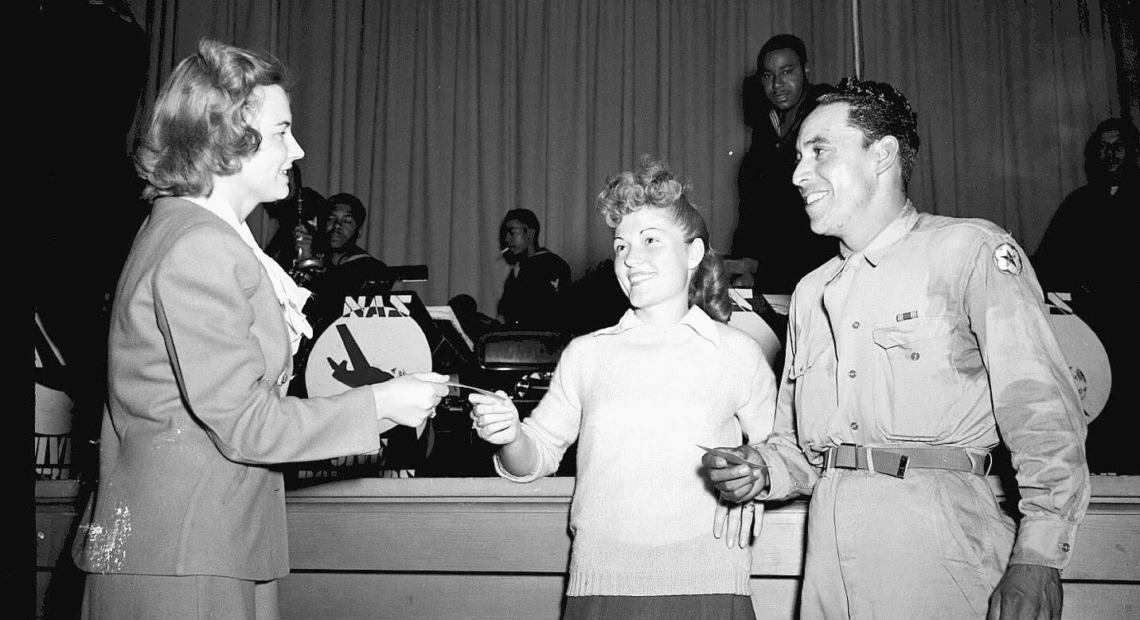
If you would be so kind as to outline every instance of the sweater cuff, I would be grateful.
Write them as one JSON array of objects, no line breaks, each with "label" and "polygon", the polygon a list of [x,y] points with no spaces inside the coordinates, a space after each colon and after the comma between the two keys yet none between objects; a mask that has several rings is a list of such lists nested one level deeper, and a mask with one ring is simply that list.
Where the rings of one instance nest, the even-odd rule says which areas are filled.
[{"label": "sweater cuff", "polygon": [[534,471],[523,476],[516,476],[507,471],[502,465],[498,452],[493,455],[493,465],[496,472],[500,477],[516,482],[530,482],[539,478],[542,470],[542,452],[538,448],[538,443],[528,425],[520,423],[519,428],[520,432],[529,435],[536,447],[537,463]]},{"label": "sweater cuff", "polygon": [[1075,543],[1077,525],[1054,518],[1038,518],[1024,517],[1021,521],[1010,564],[1035,564],[1063,570],[1069,563]]}]

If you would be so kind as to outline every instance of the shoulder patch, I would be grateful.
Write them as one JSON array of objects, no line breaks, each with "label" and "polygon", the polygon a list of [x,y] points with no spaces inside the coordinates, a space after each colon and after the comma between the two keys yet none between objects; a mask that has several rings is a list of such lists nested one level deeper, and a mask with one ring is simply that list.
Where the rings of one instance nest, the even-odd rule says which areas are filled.
[{"label": "shoulder patch", "polygon": [[1015,276],[1020,274],[1023,268],[1023,260],[1018,249],[1009,243],[1003,243],[995,249],[993,257],[994,263],[999,271]]}]

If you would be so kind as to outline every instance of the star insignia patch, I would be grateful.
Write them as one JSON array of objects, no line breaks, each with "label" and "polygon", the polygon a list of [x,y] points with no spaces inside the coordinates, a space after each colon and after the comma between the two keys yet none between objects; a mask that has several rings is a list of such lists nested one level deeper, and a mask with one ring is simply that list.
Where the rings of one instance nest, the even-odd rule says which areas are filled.
[{"label": "star insignia patch", "polygon": [[1023,266],[1023,260],[1018,250],[1011,243],[1003,243],[995,249],[993,257],[995,265],[999,271],[1015,276],[1021,273]]}]

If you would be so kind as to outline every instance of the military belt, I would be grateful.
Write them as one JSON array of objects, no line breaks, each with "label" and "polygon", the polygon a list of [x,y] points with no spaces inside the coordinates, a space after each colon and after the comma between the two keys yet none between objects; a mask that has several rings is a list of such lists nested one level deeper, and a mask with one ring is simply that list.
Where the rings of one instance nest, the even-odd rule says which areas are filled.
[{"label": "military belt", "polygon": [[898,445],[871,447],[847,443],[829,447],[824,453],[824,469],[836,468],[873,471],[901,479],[910,468],[943,470],[967,472],[981,476],[987,475],[991,462],[989,452],[973,453],[962,448],[923,446],[908,446]]}]

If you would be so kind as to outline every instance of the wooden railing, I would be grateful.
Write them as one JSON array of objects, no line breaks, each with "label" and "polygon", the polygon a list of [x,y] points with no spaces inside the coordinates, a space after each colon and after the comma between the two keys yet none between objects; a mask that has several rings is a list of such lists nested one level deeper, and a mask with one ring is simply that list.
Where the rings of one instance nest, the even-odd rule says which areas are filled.
[{"label": "wooden railing", "polygon": [[[281,582],[281,612],[286,619],[467,619],[480,618],[540,620],[559,616],[570,545],[567,524],[573,478],[550,478],[523,485],[492,478],[369,479],[327,483],[289,492],[287,497],[291,574]],[[1140,477],[1095,476],[1092,499],[1072,562],[1065,573],[1065,620],[1132,619],[1140,616]],[[803,562],[806,502],[798,501],[772,507],[765,514],[763,532],[754,545],[753,600],[759,618],[793,618]],[[69,481],[37,483],[37,567],[40,599],[55,618],[78,606],[82,580],[70,565],[66,544],[75,519],[76,484]]]}]

